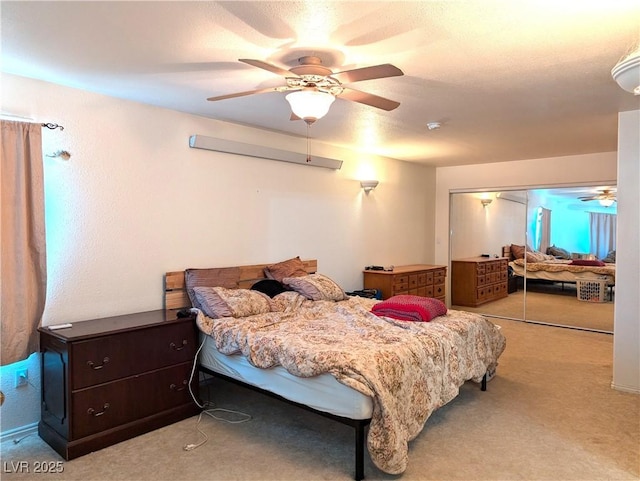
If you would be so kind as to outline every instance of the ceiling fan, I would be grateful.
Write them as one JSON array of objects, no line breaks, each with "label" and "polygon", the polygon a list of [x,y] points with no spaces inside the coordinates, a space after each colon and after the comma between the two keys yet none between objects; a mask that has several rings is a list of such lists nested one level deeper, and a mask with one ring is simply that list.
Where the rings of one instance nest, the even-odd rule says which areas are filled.
[{"label": "ceiling fan", "polygon": [[606,206],[610,206],[617,201],[616,193],[611,190],[607,189],[603,189],[598,193],[590,196],[578,197],[582,201],[590,201],[597,200],[601,205]]},{"label": "ceiling fan", "polygon": [[259,89],[212,97],[206,100],[215,101],[244,96],[272,92],[291,92],[286,97],[293,111],[292,120],[302,119],[309,125],[325,115],[328,111],[330,106],[337,97],[389,111],[398,107],[401,103],[372,94],[346,87],[342,84],[352,83],[367,80],[405,75],[401,70],[390,64],[384,64],[339,72],[334,72],[330,69],[322,65],[321,59],[316,56],[303,56],[298,59],[299,65],[288,70],[260,60],[246,59],[240,59],[238,61],[284,76],[286,84],[282,86]]}]

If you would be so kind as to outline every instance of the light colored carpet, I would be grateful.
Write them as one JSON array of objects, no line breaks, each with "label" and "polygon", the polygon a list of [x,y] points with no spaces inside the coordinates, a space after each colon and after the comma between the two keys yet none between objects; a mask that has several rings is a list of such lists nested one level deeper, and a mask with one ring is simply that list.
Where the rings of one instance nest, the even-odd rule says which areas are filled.
[{"label": "light colored carpet", "polygon": [[519,290],[504,298],[475,307],[452,306],[452,308],[494,316],[535,321],[608,332],[613,332],[614,312],[614,302],[608,301],[602,303],[582,301],[578,299],[575,285],[567,284],[562,289],[559,284],[551,285],[539,284],[528,286],[527,291]]},{"label": "light colored carpet", "polygon": [[[457,398],[434,413],[419,436],[410,444],[409,467],[402,476],[387,475],[375,468],[366,455],[365,472],[366,480],[636,480],[640,478],[640,396],[610,389],[612,369],[612,335],[500,320],[508,344],[495,377],[483,393],[475,383],[466,383]],[[257,393],[217,380],[211,390],[211,397],[218,406],[242,411],[252,415],[252,420],[243,424],[230,424],[205,417],[200,426],[210,440],[198,449],[186,452],[183,445],[200,441],[194,417],[63,464],[64,473],[45,475],[2,473],[2,480],[35,479],[82,481],[155,480],[351,480],[353,475],[353,429]],[[33,434],[15,445],[9,441],[2,444],[3,467],[22,461],[62,460],[59,456]]]}]

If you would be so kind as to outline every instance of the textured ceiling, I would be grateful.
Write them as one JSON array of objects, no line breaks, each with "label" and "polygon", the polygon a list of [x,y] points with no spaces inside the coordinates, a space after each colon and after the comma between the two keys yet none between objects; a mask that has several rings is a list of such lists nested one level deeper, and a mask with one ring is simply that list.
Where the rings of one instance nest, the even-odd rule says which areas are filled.
[{"label": "textured ceiling", "polygon": [[[302,2],[1,2],[2,71],[222,120],[302,136],[307,134],[303,121],[290,121],[290,110],[283,93],[275,92],[210,102],[207,97],[280,85],[284,79],[273,73],[238,62],[239,58],[260,59],[288,69],[303,55],[317,54],[333,72],[390,62],[404,71],[405,76],[357,82],[352,87],[401,102],[400,108],[389,112],[338,98],[328,115],[311,126],[310,136],[318,141],[398,159],[440,166],[502,161],[612,151],[617,149],[617,111],[640,109],[640,98],[621,90],[611,78],[611,67],[640,44],[640,0],[572,1],[479,0],[475,1],[369,2],[310,1]],[[425,124],[435,121],[443,123],[441,129],[430,131]]]}]

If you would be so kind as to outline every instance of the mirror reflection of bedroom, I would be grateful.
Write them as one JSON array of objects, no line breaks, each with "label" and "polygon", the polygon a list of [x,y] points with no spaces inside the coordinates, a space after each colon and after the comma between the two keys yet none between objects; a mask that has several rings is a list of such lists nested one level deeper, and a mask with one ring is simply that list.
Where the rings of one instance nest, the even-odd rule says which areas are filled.
[{"label": "mirror reflection of bedroom", "polygon": [[459,192],[451,194],[450,210],[451,308],[483,313],[493,317],[513,319],[609,333],[613,332],[615,289],[615,265],[617,205],[614,186],[578,186],[558,188],[544,188],[514,191]]}]

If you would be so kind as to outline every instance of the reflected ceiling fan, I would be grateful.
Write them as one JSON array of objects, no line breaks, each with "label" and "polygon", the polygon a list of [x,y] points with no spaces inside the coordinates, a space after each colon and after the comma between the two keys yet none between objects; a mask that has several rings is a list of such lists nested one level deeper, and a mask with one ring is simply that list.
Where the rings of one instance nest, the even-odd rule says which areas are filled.
[{"label": "reflected ceiling fan", "polygon": [[578,198],[582,201],[590,201],[597,200],[602,205],[607,207],[612,205],[613,203],[617,201],[616,194],[614,191],[607,189],[602,189],[596,194],[588,196],[580,197]]},{"label": "reflected ceiling fan", "polygon": [[298,59],[299,65],[288,70],[260,60],[244,59],[238,61],[284,76],[286,85],[234,93],[208,98],[209,102],[244,96],[272,92],[292,92],[285,96],[292,109],[292,120],[302,119],[309,125],[325,115],[336,97],[360,103],[388,111],[392,110],[398,107],[401,103],[372,94],[350,88],[342,85],[362,81],[404,75],[401,70],[390,64],[385,64],[354,69],[335,73],[327,67],[323,66],[320,58],[316,56],[303,56]]}]

